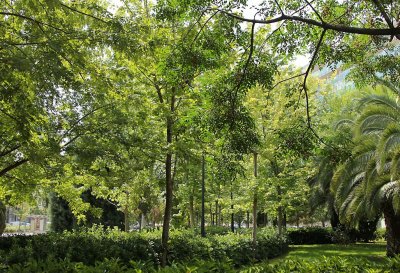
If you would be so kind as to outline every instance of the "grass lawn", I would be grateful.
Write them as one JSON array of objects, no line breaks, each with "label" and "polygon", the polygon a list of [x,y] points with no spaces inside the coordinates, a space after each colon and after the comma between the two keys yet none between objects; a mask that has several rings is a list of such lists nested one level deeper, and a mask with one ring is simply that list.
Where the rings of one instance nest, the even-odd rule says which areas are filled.
[{"label": "grass lawn", "polygon": [[337,256],[345,258],[355,258],[366,259],[373,262],[381,263],[385,262],[386,248],[386,242],[377,242],[373,243],[361,243],[346,245],[331,244],[323,245],[291,245],[289,249],[289,253],[287,255],[271,260],[271,263],[278,263],[283,260],[288,259],[295,259],[306,260],[321,259],[323,256],[328,257]]}]

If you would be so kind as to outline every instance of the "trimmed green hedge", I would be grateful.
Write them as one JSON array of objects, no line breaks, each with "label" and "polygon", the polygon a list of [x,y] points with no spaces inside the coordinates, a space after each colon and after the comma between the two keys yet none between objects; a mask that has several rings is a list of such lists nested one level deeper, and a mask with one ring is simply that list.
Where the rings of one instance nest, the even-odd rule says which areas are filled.
[{"label": "trimmed green hedge", "polygon": [[289,244],[297,245],[312,244],[331,244],[336,242],[335,238],[336,238],[335,234],[333,230],[329,228],[321,228],[312,227],[308,228],[288,229],[287,234]]},{"label": "trimmed green hedge", "polygon": [[[92,266],[97,262],[109,259],[118,259],[123,265],[128,265],[131,260],[147,262],[154,265],[160,265],[161,241],[161,232],[127,233],[114,230],[90,229],[90,230],[59,233],[53,233],[31,236],[24,236],[20,235],[0,238],[0,263],[8,265],[21,264],[31,260],[37,261],[50,259],[55,260],[66,260]],[[216,235],[202,238],[192,230],[178,231],[171,231],[169,254],[169,261],[189,262],[195,260],[232,260],[235,266],[246,264],[256,261],[273,258],[281,255],[289,250],[286,238],[269,231],[259,232],[256,250],[254,252],[251,236],[243,234],[236,234]]]}]

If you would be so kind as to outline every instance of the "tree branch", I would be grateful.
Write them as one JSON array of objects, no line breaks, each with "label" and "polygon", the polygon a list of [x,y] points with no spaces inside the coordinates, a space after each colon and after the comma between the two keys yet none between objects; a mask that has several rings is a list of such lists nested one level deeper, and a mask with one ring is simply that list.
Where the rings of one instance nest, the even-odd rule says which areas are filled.
[{"label": "tree branch", "polygon": [[106,104],[106,105],[101,106],[94,109],[85,114],[71,125],[70,129],[69,129],[63,134],[61,140],[60,138],[59,143],[72,131],[73,131],[80,122],[87,117],[95,112],[99,110],[110,106],[110,104]]},{"label": "tree branch", "polygon": [[[390,19],[388,15],[385,10],[384,6],[382,4],[379,0],[372,0],[372,1],[377,7],[381,14],[385,20],[387,24],[391,29],[395,29],[395,27],[393,23]],[[400,40],[400,34],[397,35],[392,35],[392,39],[395,36],[396,36],[396,38]]]},{"label": "tree branch", "polygon": [[400,35],[400,28],[391,29],[369,28],[365,28],[355,27],[338,24],[323,23],[315,20],[298,16],[286,15],[282,15],[278,17],[267,20],[253,19],[246,18],[220,9],[211,8],[208,10],[217,10],[226,15],[241,21],[253,23],[264,24],[270,24],[286,20],[295,21],[301,22],[306,24],[316,26],[322,28],[326,30],[332,30],[344,33],[348,33],[366,35],[373,36],[388,35],[386,36]]},{"label": "tree branch", "polygon": [[0,171],[0,177],[1,177],[7,173],[8,172],[12,170],[29,161],[28,159],[23,159],[16,161],[12,164],[6,167]]},{"label": "tree branch", "polygon": [[317,16],[323,24],[325,23],[318,11],[317,11],[309,1],[305,0],[304,0],[307,4],[313,11]]},{"label": "tree branch", "polygon": [[71,34],[66,31],[62,29],[47,23],[42,22],[31,17],[26,16],[18,13],[6,12],[2,11],[1,10],[0,15],[12,16],[21,18],[35,23],[40,27],[43,26],[41,25],[47,26],[54,29],[64,33],[67,34]]},{"label": "tree branch", "polygon": [[305,75],[303,83],[303,89],[305,93],[306,101],[306,105],[307,119],[308,127],[311,128],[311,119],[309,111],[309,99],[308,94],[307,85],[306,85],[309,74],[314,64],[318,54],[318,52],[323,41],[326,31],[326,29],[325,28],[322,32],[319,40],[313,55],[308,67],[305,73]]},{"label": "tree branch", "polygon": [[106,23],[108,22],[104,20],[93,15],[89,14],[86,13],[71,7],[65,4],[61,3],[60,4],[61,6],[66,8],[72,11],[80,14],[91,18],[102,22],[102,23]]},{"label": "tree branch", "polygon": [[280,81],[273,86],[269,91],[273,90],[275,88],[282,83],[293,79],[299,77],[306,75],[305,74],[305,73],[301,73],[301,74],[296,75],[285,79]]},{"label": "tree branch", "polygon": [[21,147],[21,145],[17,145],[13,147],[8,150],[3,151],[0,153],[0,157],[6,156],[7,155],[11,153]]},{"label": "tree branch", "polygon": [[279,0],[274,0],[275,3],[280,11],[283,16],[284,14],[284,13],[278,1]]},{"label": "tree branch", "polygon": [[193,40],[190,46],[191,47],[200,35],[200,34],[204,28],[213,17],[217,14],[218,14],[219,11],[218,10],[212,14],[201,27],[200,29]]},{"label": "tree branch", "polygon": [[235,89],[236,89],[236,93],[238,91],[240,87],[243,82],[245,75],[253,55],[254,49],[254,45],[255,27],[255,23],[253,23],[252,26],[251,30],[251,34],[250,49],[248,57],[242,72],[241,75],[240,79]]}]

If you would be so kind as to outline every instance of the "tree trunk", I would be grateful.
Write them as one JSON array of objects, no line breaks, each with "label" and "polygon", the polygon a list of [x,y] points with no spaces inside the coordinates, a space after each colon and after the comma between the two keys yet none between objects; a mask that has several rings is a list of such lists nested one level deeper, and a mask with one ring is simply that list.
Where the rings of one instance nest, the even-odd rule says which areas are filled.
[{"label": "tree trunk", "polygon": [[287,227],[287,217],[286,210],[284,210],[283,217],[283,229],[286,233]]},{"label": "tree trunk", "polygon": [[249,223],[250,219],[250,214],[248,210],[246,214],[247,214],[247,215],[246,219],[247,217],[246,222],[246,228],[249,228],[250,227]]},{"label": "tree trunk", "polygon": [[193,228],[195,225],[194,208],[194,193],[192,192],[189,198],[189,213],[190,217],[189,219],[190,223],[190,227]]},{"label": "tree trunk", "polygon": [[[162,240],[162,253],[161,266],[165,267],[167,264],[168,244],[169,236],[169,231],[173,201],[173,190],[172,167],[172,151],[168,150],[167,152],[165,164],[166,180],[166,199],[164,217],[163,221]],[[173,115],[175,108],[175,95],[173,94],[171,95],[170,115],[167,118],[167,143],[169,150],[173,141]]]},{"label": "tree trunk", "polygon": [[218,226],[219,226],[219,221],[218,206],[218,198],[215,202],[215,225]]},{"label": "tree trunk", "polygon": [[399,254],[400,254],[400,216],[396,215],[395,211],[394,211],[391,203],[384,205],[383,210],[386,228],[387,244],[386,248],[388,257],[393,257]]},{"label": "tree trunk", "polygon": [[3,233],[6,227],[6,207],[0,200],[0,236]]},{"label": "tree trunk", "polygon": [[202,237],[206,237],[205,226],[205,156],[203,152],[202,159],[202,188],[201,207],[202,208],[201,215],[201,235]]},{"label": "tree trunk", "polygon": [[[253,229],[252,233],[253,241],[253,246],[254,250],[256,249],[257,227],[257,201],[258,203],[257,196],[257,185],[255,185],[253,200]],[[257,170],[257,153],[254,152],[253,154],[254,160],[254,176],[256,180],[257,178],[258,173]]]},{"label": "tree trunk", "polygon": [[333,203],[329,205],[330,215],[330,223],[333,230],[336,230],[339,226],[340,223],[338,214],[337,214],[335,209]]},{"label": "tree trunk", "polygon": [[234,215],[233,211],[234,207],[233,202],[233,197],[232,182],[231,183],[230,195],[231,203],[231,222],[230,226],[231,228],[231,232],[234,232],[235,228],[234,225]]},{"label": "tree trunk", "polygon": [[128,215],[128,208],[129,207],[125,206],[124,213],[124,220],[125,232],[128,232],[129,230],[129,224],[128,220],[129,222]]},{"label": "tree trunk", "polygon": [[[282,235],[283,218],[283,210],[282,206],[279,206],[278,209],[278,222],[277,220],[278,228],[278,234],[281,235]],[[279,185],[277,188],[277,190],[279,201],[281,200],[281,189]]]}]

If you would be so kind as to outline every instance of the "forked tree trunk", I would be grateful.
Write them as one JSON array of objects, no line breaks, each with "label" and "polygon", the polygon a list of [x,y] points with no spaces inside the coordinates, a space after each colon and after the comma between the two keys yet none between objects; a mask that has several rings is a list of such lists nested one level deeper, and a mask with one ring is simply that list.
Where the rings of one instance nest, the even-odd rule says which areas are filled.
[{"label": "forked tree trunk", "polygon": [[386,228],[387,244],[386,248],[388,257],[393,257],[400,253],[400,215],[396,214],[393,208],[391,203],[384,205],[383,210]]}]

